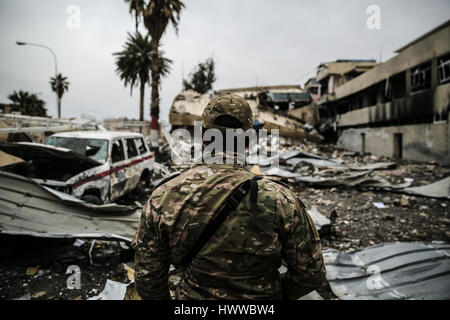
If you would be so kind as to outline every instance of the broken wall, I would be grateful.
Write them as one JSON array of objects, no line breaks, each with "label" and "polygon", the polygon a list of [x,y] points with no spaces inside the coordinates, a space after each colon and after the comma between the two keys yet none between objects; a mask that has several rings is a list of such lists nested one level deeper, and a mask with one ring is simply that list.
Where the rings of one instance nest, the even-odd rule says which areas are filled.
[{"label": "broken wall", "polygon": [[320,119],[316,104],[309,104],[309,105],[295,109],[289,111],[288,113],[289,115],[302,120],[309,124],[309,125],[314,126],[318,124],[320,120]]}]

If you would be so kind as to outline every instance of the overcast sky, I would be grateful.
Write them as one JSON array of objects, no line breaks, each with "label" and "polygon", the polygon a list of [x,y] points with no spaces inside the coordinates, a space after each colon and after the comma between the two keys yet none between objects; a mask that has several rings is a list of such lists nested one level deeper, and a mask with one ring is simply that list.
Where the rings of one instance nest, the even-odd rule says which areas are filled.
[{"label": "overcast sky", "polygon": [[[449,19],[450,0],[370,0],[320,0],[314,1],[288,0],[184,0],[186,6],[181,16],[178,38],[170,27],[162,39],[164,51],[174,62],[170,76],[162,81],[161,119],[167,120],[170,106],[175,95],[181,91],[182,73],[186,77],[196,64],[213,55],[217,62],[216,69],[218,78],[215,89],[260,85],[299,84],[322,62],[340,59],[382,58],[386,60],[393,56],[393,51]],[[21,89],[39,94],[46,103],[50,115],[56,116],[56,99],[48,83],[54,72],[53,60],[49,52],[40,48],[16,45],[15,40],[44,44],[52,48],[57,55],[59,71],[70,79],[70,91],[62,99],[62,117],[80,117],[83,113],[101,119],[107,117],[138,118],[139,90],[135,90],[132,97],[116,75],[113,53],[120,50],[127,36],[127,31],[134,31],[134,18],[129,14],[127,5],[122,0],[0,0],[0,103],[8,103],[7,97],[12,91]],[[381,8],[381,30],[370,30],[365,26],[369,16],[366,12],[367,7],[374,4]],[[80,7],[81,29],[68,29],[67,22],[70,17],[67,11],[72,4]],[[146,95],[145,118],[149,118],[149,88]]]}]

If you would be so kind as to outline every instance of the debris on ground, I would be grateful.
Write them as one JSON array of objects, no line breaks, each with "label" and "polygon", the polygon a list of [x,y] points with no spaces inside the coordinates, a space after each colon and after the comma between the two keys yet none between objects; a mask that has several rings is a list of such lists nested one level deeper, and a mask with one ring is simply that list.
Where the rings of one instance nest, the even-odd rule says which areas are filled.
[{"label": "debris on ground", "polygon": [[333,293],[341,299],[346,300],[364,299],[377,300],[405,299],[422,300],[450,300],[450,243],[435,243],[429,244],[410,242],[412,243],[391,243],[381,244],[368,248],[346,253],[342,253],[335,250],[328,250],[323,253],[326,265],[327,279]]},{"label": "debris on ground", "polygon": [[105,238],[116,239],[130,242],[134,236],[139,222],[140,210],[135,206],[127,206],[112,204],[98,206],[86,203],[74,197],[43,186],[27,178],[7,172],[0,171],[0,231],[5,234],[28,235],[39,237],[62,238]]},{"label": "debris on ground", "polygon": [[450,199],[450,177],[446,178],[427,185],[407,188],[402,191],[409,194],[433,198]]},{"label": "debris on ground", "polygon": [[[155,162],[151,183],[140,192],[133,192],[108,205],[92,205],[72,196],[41,185],[29,179],[0,170],[0,238],[11,246],[0,249],[0,281],[5,284],[0,289],[0,299],[26,299],[30,300],[53,299],[86,300],[90,298],[106,300],[111,298],[126,299],[138,299],[134,287],[133,250],[128,246],[137,228],[141,209],[155,187],[192,165],[174,165],[170,157],[173,150],[181,147],[167,144],[160,149],[160,162]],[[324,252],[334,252],[336,259],[348,259],[374,247],[386,248],[396,243],[423,247],[423,252],[449,252],[438,245],[435,241],[449,242],[450,168],[431,163],[410,162],[340,150],[331,145],[323,145],[281,137],[278,153],[273,153],[270,137],[266,158],[249,158],[249,169],[255,174],[282,181],[288,185],[304,203],[320,234]],[[364,288],[349,286],[347,282],[356,284],[371,276],[369,266],[353,265],[350,259],[352,272],[367,272],[359,279],[328,279],[313,298],[334,299],[361,298],[374,299],[373,292],[364,292]],[[383,279],[401,293],[395,297],[391,293],[379,292],[381,297],[398,298],[428,298],[427,294],[412,296],[389,278],[393,271],[386,270],[381,273]],[[81,273],[81,289],[67,289],[67,270],[70,266],[79,266]],[[345,266],[327,263],[327,270],[336,270]],[[446,280],[431,286],[434,294]],[[172,269],[171,283],[180,279]],[[339,284],[346,282],[346,291],[339,291]],[[437,254],[433,263],[446,260]],[[279,167],[270,167],[275,162],[279,162]],[[405,268],[398,263],[399,271]],[[17,162],[16,158],[7,161]],[[406,257],[411,254],[400,254]]]},{"label": "debris on ground", "polygon": [[98,295],[90,298],[87,300],[124,300],[127,292],[127,288],[131,284],[114,281],[108,279],[106,282],[104,290]]},{"label": "debris on ground", "polygon": [[321,236],[325,235],[329,233],[331,229],[331,220],[327,218],[327,217],[320,213],[316,206],[312,206],[311,208],[307,210],[308,213],[312,219],[314,223],[317,230]]}]

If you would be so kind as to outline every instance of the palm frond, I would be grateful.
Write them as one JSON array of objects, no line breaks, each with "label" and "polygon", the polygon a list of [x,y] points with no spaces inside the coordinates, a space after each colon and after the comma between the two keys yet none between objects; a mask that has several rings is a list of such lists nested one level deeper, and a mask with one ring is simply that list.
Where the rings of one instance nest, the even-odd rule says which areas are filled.
[{"label": "palm frond", "polygon": [[51,78],[50,82],[52,90],[57,94],[60,99],[66,91],[67,92],[69,88],[69,84],[71,84],[67,81],[67,77],[63,76],[60,72],[56,76]]},{"label": "palm frond", "polygon": [[[150,83],[150,79],[152,60],[151,51],[152,53],[152,45],[151,40],[148,34],[144,36],[139,32],[135,32],[134,34],[128,33],[128,37],[122,49],[123,50],[112,54],[116,57],[116,73],[124,83],[126,87],[130,86],[130,94],[132,94],[133,87],[137,86],[141,83]],[[160,51],[159,56],[159,71],[161,76],[163,77],[167,76],[170,72],[172,60],[164,56],[164,51]]]}]

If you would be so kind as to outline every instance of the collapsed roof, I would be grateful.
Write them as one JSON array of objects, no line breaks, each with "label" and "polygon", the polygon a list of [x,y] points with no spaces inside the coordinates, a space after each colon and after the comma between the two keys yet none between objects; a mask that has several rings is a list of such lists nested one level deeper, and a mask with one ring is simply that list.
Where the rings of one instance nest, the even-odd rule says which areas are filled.
[{"label": "collapsed roof", "polygon": [[[220,93],[233,93],[242,96],[249,104],[253,114],[255,122],[260,124],[263,128],[269,130],[276,129],[280,130],[280,136],[292,138],[305,139],[314,142],[320,142],[324,139],[320,135],[307,131],[303,123],[289,116],[286,112],[291,108],[297,108],[310,103],[310,98],[308,93],[303,90],[297,85],[287,86],[255,87],[236,89],[219,90]],[[202,113],[212,96],[207,94],[202,95],[192,90],[182,91],[175,99],[170,109],[169,120],[173,128],[194,126],[195,121],[201,121]]]},{"label": "collapsed roof", "polygon": [[342,59],[333,62],[323,63],[318,66],[317,77],[316,77],[319,82],[331,75],[359,74],[367,71],[371,69],[377,65],[377,61],[370,59]]}]

